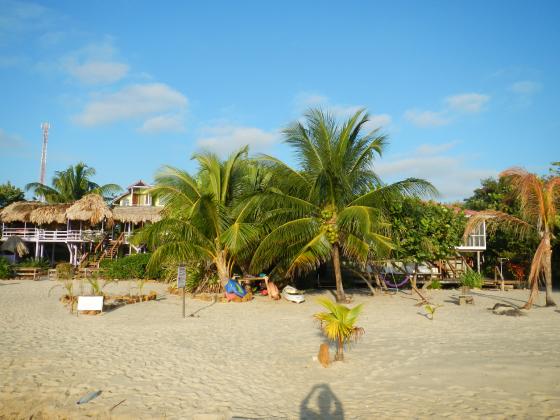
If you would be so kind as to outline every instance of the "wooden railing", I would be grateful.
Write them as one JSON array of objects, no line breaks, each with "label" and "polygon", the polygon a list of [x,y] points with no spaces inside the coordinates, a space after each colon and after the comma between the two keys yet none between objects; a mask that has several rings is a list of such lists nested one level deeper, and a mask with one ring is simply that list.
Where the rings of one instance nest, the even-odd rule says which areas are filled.
[{"label": "wooden railing", "polygon": [[97,230],[48,230],[36,228],[4,228],[2,231],[2,240],[12,236],[20,236],[23,240],[32,241],[59,242],[77,241],[96,242],[103,239],[104,232]]}]

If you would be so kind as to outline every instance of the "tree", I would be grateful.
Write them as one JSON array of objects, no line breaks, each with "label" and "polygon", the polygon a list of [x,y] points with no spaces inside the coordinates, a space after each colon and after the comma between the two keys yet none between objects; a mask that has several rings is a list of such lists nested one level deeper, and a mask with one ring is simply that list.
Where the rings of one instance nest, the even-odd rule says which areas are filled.
[{"label": "tree", "polygon": [[13,185],[9,181],[4,184],[0,184],[0,209],[14,202],[20,201],[24,200],[24,192],[18,188]]},{"label": "tree", "polygon": [[501,226],[514,232],[523,238],[536,234],[539,239],[539,243],[535,251],[532,259],[528,281],[531,287],[531,294],[524,308],[530,309],[538,291],[538,281],[544,277],[546,292],[546,306],[556,306],[552,296],[552,268],[551,261],[552,253],[551,242],[558,215],[557,207],[560,199],[560,177],[550,177],[545,180],[520,168],[511,168],[501,173],[500,178],[505,180],[511,187],[514,195],[520,202],[520,218],[497,210],[487,210],[471,217],[468,222],[465,232],[465,236],[472,232],[482,220],[486,220],[489,227]]},{"label": "tree", "polygon": [[78,200],[88,194],[93,193],[101,195],[106,199],[122,190],[121,187],[115,184],[106,184],[101,186],[90,180],[96,173],[95,169],[81,162],[77,164],[69,166],[66,170],[55,172],[52,182],[52,187],[36,182],[27,184],[25,188],[33,191],[36,196],[40,197],[44,197],[47,202],[52,203],[65,203]]},{"label": "tree", "polygon": [[[500,229],[492,229],[487,232],[487,249],[485,261],[487,275],[493,275],[494,266],[500,266],[500,258],[507,258],[510,269],[516,266],[529,268],[533,252],[539,242],[535,235],[530,236],[521,241],[515,233],[510,230]],[[476,189],[471,197],[464,200],[464,208],[477,211],[495,210],[520,218],[520,201],[513,192],[511,186],[504,177],[496,179],[491,177],[481,180],[481,187]],[[516,275],[513,269],[512,274]]]},{"label": "tree", "polygon": [[[435,261],[447,258],[456,254],[455,247],[460,245],[465,225],[465,217],[463,213],[439,204],[431,202],[424,202],[418,199],[410,198],[393,203],[390,208],[390,214],[392,237],[395,244],[394,256],[399,260],[407,262],[419,263]],[[429,283],[424,285],[427,287]]]},{"label": "tree", "polygon": [[236,258],[258,238],[260,227],[252,218],[253,213],[249,212],[246,198],[250,199],[256,176],[247,160],[248,147],[244,147],[223,161],[211,153],[195,154],[193,158],[198,162],[200,168],[195,178],[183,170],[168,166],[159,171],[155,178],[157,183],[152,190],[153,196],[159,196],[165,203],[162,220],[147,226],[137,233],[133,240],[137,243],[144,243],[154,250],[148,265],[148,270],[152,270],[164,263],[179,264],[194,260],[207,262],[216,271],[222,288],[227,283],[237,262]]},{"label": "tree", "polygon": [[346,300],[343,287],[341,268],[341,254],[364,265],[370,254],[390,248],[391,242],[388,236],[388,225],[384,216],[385,210],[391,201],[404,195],[415,195],[428,192],[435,193],[433,186],[425,181],[414,179],[409,179],[385,186],[371,168],[375,155],[380,155],[387,139],[376,130],[362,136],[365,125],[368,121],[368,114],[360,110],[342,124],[338,124],[332,116],[319,110],[311,110],[305,115],[307,123],[295,122],[283,131],[286,141],[294,150],[302,170],[295,170],[276,158],[264,155],[261,159],[269,164],[278,187],[261,194],[261,205],[269,208],[269,215],[264,222],[269,229],[267,235],[260,243],[255,252],[251,266],[255,272],[269,267],[290,277],[315,269],[322,263],[332,260],[337,288],[337,301],[342,302]]},{"label": "tree", "polygon": [[363,328],[355,326],[357,319],[363,308],[362,304],[358,305],[351,309],[343,305],[335,303],[326,298],[321,298],[317,301],[329,311],[314,314],[314,318],[321,322],[321,328],[329,340],[336,342],[337,346],[337,352],[335,356],[335,361],[341,361],[345,359],[343,354],[344,346],[353,340],[356,340],[364,334]]}]

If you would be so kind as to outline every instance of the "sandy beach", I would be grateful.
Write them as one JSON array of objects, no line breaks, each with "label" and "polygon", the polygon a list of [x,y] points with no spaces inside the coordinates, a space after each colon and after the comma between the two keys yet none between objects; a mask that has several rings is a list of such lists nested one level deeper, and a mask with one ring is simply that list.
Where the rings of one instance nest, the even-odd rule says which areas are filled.
[{"label": "sandy beach", "polygon": [[[72,316],[59,301],[61,287],[48,294],[55,281],[37,281],[0,281],[0,418],[175,418],[198,419],[342,418],[349,419],[392,418],[536,418],[560,416],[560,312],[555,308],[536,307],[523,317],[495,316],[488,308],[499,302],[522,304],[528,291],[475,291],[475,305],[459,306],[454,302],[457,290],[430,291],[431,300],[442,305],[430,322],[411,294],[369,296],[353,293],[354,303],[365,303],[359,324],[367,331],[360,342],[347,351],[345,360],[324,369],[314,358],[323,339],[311,315],[322,308],[314,301],[322,292],[312,293],[302,305],[259,297],[248,303],[216,303],[187,299],[187,313],[194,317],[181,318],[181,298],[166,293],[163,284],[147,283],[146,291],[157,290],[162,300],[125,306],[99,316]],[[99,389],[103,393],[85,405],[75,405],[82,396]],[[135,286],[135,282],[120,282],[107,290],[125,292]]]}]

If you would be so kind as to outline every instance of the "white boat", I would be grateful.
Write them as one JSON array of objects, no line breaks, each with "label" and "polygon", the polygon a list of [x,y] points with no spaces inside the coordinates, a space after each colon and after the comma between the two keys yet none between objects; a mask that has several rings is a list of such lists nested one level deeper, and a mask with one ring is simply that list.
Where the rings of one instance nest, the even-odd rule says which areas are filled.
[{"label": "white boat", "polygon": [[283,298],[289,301],[296,303],[302,303],[306,300],[302,292],[298,290],[293,287],[288,285],[288,286],[284,287],[281,294]]}]

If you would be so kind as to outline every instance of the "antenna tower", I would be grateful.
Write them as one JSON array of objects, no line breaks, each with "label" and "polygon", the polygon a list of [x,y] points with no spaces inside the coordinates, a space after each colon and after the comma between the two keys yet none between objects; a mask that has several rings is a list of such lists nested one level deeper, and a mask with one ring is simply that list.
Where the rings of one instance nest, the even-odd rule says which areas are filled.
[{"label": "antenna tower", "polygon": [[46,161],[47,155],[48,133],[49,133],[50,125],[47,121],[41,124],[41,127],[43,135],[42,152],[41,160],[40,177],[39,181],[41,184],[45,184]]}]

